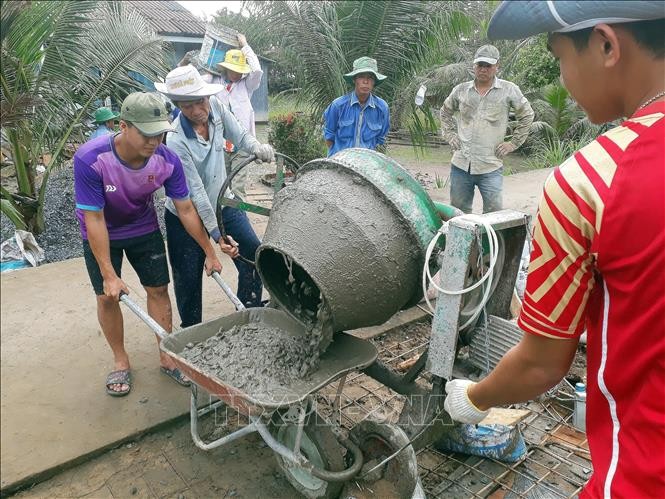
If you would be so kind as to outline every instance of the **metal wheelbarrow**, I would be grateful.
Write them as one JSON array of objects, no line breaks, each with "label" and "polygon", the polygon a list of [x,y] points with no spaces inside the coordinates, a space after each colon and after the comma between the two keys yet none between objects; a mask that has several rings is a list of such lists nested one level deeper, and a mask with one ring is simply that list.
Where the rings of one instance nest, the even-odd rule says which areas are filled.
[{"label": "metal wheelbarrow", "polygon": [[[299,379],[275,394],[254,394],[235,387],[181,356],[188,343],[198,343],[234,326],[258,322],[277,328],[293,336],[302,336],[306,334],[304,326],[281,310],[269,308],[245,308],[216,271],[212,276],[235,305],[237,312],[169,334],[126,294],[119,298],[160,337],[160,348],[191,381],[190,428],[193,441],[201,450],[210,450],[229,443],[253,432],[258,432],[264,441],[275,453],[279,464],[287,479],[300,493],[310,498],[336,498],[344,483],[358,474],[363,464],[362,452],[337,425],[330,425],[312,406],[312,395],[325,386],[355,370],[361,370],[373,363],[378,355],[376,347],[368,341],[343,333],[337,333],[335,340],[321,357],[318,369],[305,378]],[[198,425],[199,417],[217,408],[223,403],[249,418],[249,424],[227,435],[206,443],[199,434]],[[199,387],[220,400],[202,409],[197,409],[197,395]],[[344,449],[350,451],[345,460]]]}]

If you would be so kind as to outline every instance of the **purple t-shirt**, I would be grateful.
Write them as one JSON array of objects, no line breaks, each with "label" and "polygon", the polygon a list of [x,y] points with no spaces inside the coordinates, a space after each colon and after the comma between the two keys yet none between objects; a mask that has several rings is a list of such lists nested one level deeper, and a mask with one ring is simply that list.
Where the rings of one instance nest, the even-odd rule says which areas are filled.
[{"label": "purple t-shirt", "polygon": [[153,201],[153,193],[163,185],[167,196],[177,200],[189,198],[189,193],[180,159],[175,153],[161,143],[144,166],[139,169],[133,169],[120,159],[115,150],[114,143],[114,135],[106,135],[90,141],[79,148],[74,157],[74,174],[76,209],[83,239],[87,239],[83,210],[103,211],[110,239],[115,240],[136,237],[156,231],[159,227]]}]

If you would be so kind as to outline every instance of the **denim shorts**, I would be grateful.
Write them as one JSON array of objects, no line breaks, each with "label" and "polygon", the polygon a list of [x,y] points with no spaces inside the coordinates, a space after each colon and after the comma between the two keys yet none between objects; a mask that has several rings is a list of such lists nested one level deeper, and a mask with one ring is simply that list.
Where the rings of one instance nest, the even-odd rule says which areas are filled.
[{"label": "denim shorts", "polygon": [[[124,253],[136,272],[143,286],[152,287],[158,287],[166,285],[170,282],[165,246],[161,232],[157,230],[148,234],[130,238],[110,241],[110,256],[112,265],[116,273],[120,278]],[[88,274],[96,295],[104,295],[103,280],[99,266],[89,244],[88,240],[83,240],[83,251]]]}]

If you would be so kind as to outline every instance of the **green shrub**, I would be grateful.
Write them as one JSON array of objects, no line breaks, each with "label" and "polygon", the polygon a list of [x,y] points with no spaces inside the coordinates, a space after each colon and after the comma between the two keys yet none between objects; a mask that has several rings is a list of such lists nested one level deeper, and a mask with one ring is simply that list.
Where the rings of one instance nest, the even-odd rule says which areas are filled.
[{"label": "green shrub", "polygon": [[269,134],[268,139],[276,151],[284,154],[292,158],[302,166],[307,162],[316,158],[325,157],[327,153],[320,121],[304,113],[296,112],[274,116],[269,119]]},{"label": "green shrub", "polygon": [[539,89],[547,85],[559,82],[559,67],[558,63],[547,48],[547,35],[542,34],[520,50],[517,60],[512,70],[512,76],[511,80],[520,86],[521,90],[525,93]]}]

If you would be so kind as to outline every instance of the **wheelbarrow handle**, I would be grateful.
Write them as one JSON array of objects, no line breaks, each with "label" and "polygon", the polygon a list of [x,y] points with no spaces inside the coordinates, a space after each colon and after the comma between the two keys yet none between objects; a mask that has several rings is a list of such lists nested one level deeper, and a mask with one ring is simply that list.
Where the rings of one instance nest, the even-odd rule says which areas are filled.
[{"label": "wheelbarrow handle", "polygon": [[246,308],[236,295],[233,292],[226,282],[222,278],[218,271],[213,271],[211,275],[234,305],[237,311],[241,311]]},{"label": "wheelbarrow handle", "polygon": [[123,291],[120,293],[120,300],[146,324],[154,331],[161,340],[165,339],[168,333],[145,311]]}]

